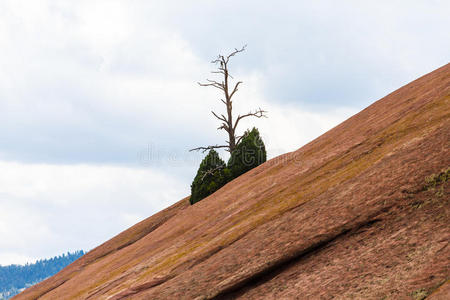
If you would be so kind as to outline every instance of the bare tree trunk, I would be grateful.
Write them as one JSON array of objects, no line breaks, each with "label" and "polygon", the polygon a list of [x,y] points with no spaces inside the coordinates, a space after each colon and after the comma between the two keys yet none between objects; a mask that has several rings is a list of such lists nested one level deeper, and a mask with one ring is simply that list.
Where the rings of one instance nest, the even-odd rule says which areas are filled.
[{"label": "bare tree trunk", "polygon": [[227,112],[226,116],[222,114],[220,115],[213,111],[210,112],[221,122],[221,126],[216,129],[221,130],[225,130],[228,134],[228,141],[226,141],[226,145],[218,145],[194,148],[189,151],[200,150],[205,151],[218,148],[226,148],[230,153],[233,152],[241,137],[236,136],[236,129],[240,120],[247,117],[258,117],[256,118],[266,117],[267,112],[259,108],[258,110],[242,115],[238,115],[235,122],[233,124],[232,103],[233,105],[232,98],[237,91],[239,86],[243,82],[237,81],[230,93],[229,85],[230,79],[234,78],[229,74],[228,65],[230,58],[239,53],[244,51],[246,46],[245,46],[240,49],[236,49],[230,54],[226,56],[220,55],[212,63],[218,66],[216,71],[212,71],[212,73],[222,74],[224,79],[220,82],[213,80],[207,79],[207,83],[197,83],[201,86],[212,86],[222,91],[225,99],[219,99],[225,104]]}]

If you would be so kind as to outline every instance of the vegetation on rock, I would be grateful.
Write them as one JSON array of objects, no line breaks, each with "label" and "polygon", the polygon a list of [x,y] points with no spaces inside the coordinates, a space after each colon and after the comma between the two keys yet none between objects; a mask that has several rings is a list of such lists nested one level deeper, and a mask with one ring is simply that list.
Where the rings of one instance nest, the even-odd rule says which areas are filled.
[{"label": "vegetation on rock", "polygon": [[425,189],[434,189],[435,187],[444,183],[450,178],[450,167],[442,171],[438,174],[433,174],[425,178],[425,184],[426,182]]},{"label": "vegetation on rock", "polygon": [[252,130],[248,130],[245,132],[241,141],[237,146],[235,150],[231,154],[231,156],[228,162],[228,167],[230,170],[233,179],[236,178],[250,170],[258,166],[266,161],[267,157],[265,146],[259,133],[258,129],[254,128]]},{"label": "vegetation on rock", "polygon": [[190,203],[193,204],[212,194],[227,183],[266,161],[266,151],[264,143],[261,138],[258,129],[254,128],[251,130],[247,130],[244,134],[240,142],[232,153],[227,166],[215,150],[211,149],[206,157],[202,161],[192,184],[191,185],[191,192]]},{"label": "vegetation on rock", "polygon": [[211,149],[206,157],[202,161],[192,184],[191,185],[191,192],[190,203],[193,204],[213,193],[223,186],[227,182],[227,178],[226,174],[228,173],[225,169],[226,167],[225,162],[220,158],[218,153],[215,150]]}]

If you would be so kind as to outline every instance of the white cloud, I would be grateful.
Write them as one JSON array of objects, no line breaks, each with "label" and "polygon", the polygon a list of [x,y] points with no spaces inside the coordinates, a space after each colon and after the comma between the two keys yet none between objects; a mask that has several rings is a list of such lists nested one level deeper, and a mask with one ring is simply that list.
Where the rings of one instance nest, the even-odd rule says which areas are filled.
[{"label": "white cloud", "polygon": [[[449,27],[449,1],[382,1],[375,4],[357,1],[336,4],[332,1],[280,1],[277,6],[259,1],[131,1],[108,0],[52,1],[5,0],[0,2],[0,200],[0,263],[45,257],[80,248],[87,250],[128,226],[185,196],[202,155],[187,153],[189,148],[206,144],[222,143],[226,135],[215,130],[217,125],[209,110],[223,110],[216,90],[197,87],[196,82],[212,76],[209,61],[217,54],[248,43],[247,51],[233,59],[231,70],[235,78],[244,82],[235,99],[235,113],[243,112],[260,107],[269,111],[269,119],[243,121],[240,130],[255,126],[260,129],[271,157],[300,147],[388,92],[447,62],[450,44],[444,29]],[[148,144],[158,155],[145,159]]]},{"label": "white cloud", "polygon": [[0,265],[7,266],[7,265],[16,264],[21,264],[23,265],[27,263],[33,263],[39,259],[41,259],[42,258],[38,258],[20,255],[16,253],[8,253],[0,252]]},{"label": "white cloud", "polygon": [[[143,20],[135,17],[138,9],[123,2],[83,2],[75,6],[50,1],[45,5],[33,5],[26,9],[18,2],[11,2],[0,21],[0,28],[6,28],[0,37],[2,47],[0,51],[0,110],[4,111],[3,122],[9,125],[0,127],[0,137],[4,142],[0,150],[6,158],[15,160],[45,162],[116,162],[133,164],[136,151],[150,142],[156,142],[165,146],[189,148],[204,124],[197,122],[209,113],[205,98],[212,95],[212,91],[199,89],[195,81],[209,72],[209,63],[200,61],[191,50],[189,44],[176,33],[154,24],[151,18]],[[211,119],[206,119],[210,126],[214,126]]]},{"label": "white cloud", "polygon": [[0,241],[0,264],[11,263],[15,258],[17,263],[23,262],[23,257],[46,257],[79,249],[89,250],[135,223],[164,208],[188,194],[188,186],[175,177],[149,168],[136,169],[116,166],[26,164],[0,161]]},{"label": "white cloud", "polygon": [[[258,91],[273,111],[290,109],[282,115],[294,114],[292,110],[324,116],[321,120],[342,119],[339,111],[343,105],[360,109],[393,89],[446,62],[449,44],[442,29],[447,22],[445,2],[409,2],[404,10],[400,2],[375,5],[353,2],[343,5],[328,1],[308,2],[283,2],[275,7],[253,2],[234,2],[204,1],[188,4],[177,1],[76,1],[39,1],[2,1],[0,24],[0,108],[5,126],[0,126],[0,138],[4,143],[0,149],[5,159],[35,162],[96,162],[133,164],[136,151],[150,142],[156,142],[165,148],[186,149],[208,140],[218,141],[214,131],[203,130],[215,126],[209,112],[217,96],[214,91],[200,88],[194,83],[209,76],[209,60],[217,53],[248,42],[248,50],[233,61],[232,72],[246,78],[258,73],[259,79]],[[237,7],[231,15],[220,12]],[[299,115],[299,122],[310,117]],[[248,81],[242,91],[252,87]]]},{"label": "white cloud", "polygon": [[356,108],[348,107],[331,108],[320,112],[312,111],[297,105],[288,104],[280,105],[279,102],[267,99],[262,93],[264,81],[259,73],[254,73],[248,76],[242,76],[243,83],[234,100],[234,107],[235,115],[244,114],[250,111],[260,108],[267,111],[268,118],[263,118],[259,119],[252,117],[244,119],[239,125],[239,135],[245,130],[254,126],[258,127],[261,134],[265,142],[269,158],[274,157],[283,153],[296,150],[320,135],[337,125],[357,112]]}]

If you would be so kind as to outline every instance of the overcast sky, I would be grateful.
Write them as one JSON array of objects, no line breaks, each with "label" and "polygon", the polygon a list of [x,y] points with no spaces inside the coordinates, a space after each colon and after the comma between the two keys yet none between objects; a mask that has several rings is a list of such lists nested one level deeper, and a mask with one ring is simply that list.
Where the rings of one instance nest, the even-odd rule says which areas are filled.
[{"label": "overcast sky", "polygon": [[223,110],[216,91],[199,87],[196,82],[212,77],[210,61],[218,54],[226,54],[247,43],[247,50],[233,59],[230,69],[235,78],[244,82],[235,99],[235,111],[243,112],[260,107],[269,111],[269,118],[242,123],[241,131],[253,125],[260,128],[270,157],[297,149],[368,105],[405,84],[449,62],[450,44],[450,1],[440,1],[202,1],[125,1],[0,0],[0,264],[23,263],[77,249],[89,250],[130,226],[189,194],[191,182],[202,156],[186,151],[195,146],[219,143],[226,138],[224,133],[216,131],[217,124],[210,114],[210,109]]}]

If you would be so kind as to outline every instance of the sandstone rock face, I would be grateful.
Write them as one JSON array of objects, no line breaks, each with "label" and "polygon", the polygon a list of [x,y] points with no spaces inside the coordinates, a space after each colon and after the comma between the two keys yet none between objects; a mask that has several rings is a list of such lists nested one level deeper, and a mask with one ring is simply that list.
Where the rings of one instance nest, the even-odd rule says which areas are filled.
[{"label": "sandstone rock face", "polygon": [[435,177],[425,177],[444,172],[450,167],[450,63],[416,80],[380,100],[300,149],[273,159],[245,174],[194,206],[189,206],[187,198],[137,224],[93,250],[54,276],[18,295],[15,299],[313,299],[421,299],[426,296],[432,299],[450,299],[449,269],[450,263],[450,211],[449,182]]}]

